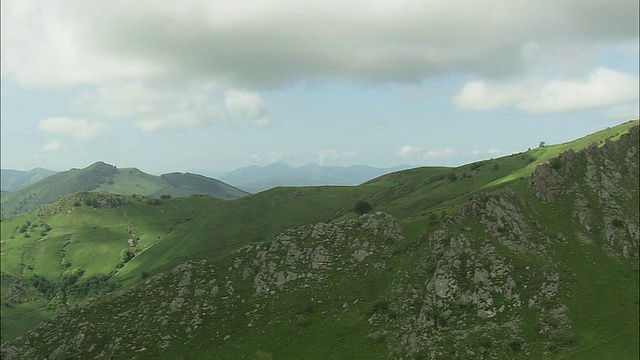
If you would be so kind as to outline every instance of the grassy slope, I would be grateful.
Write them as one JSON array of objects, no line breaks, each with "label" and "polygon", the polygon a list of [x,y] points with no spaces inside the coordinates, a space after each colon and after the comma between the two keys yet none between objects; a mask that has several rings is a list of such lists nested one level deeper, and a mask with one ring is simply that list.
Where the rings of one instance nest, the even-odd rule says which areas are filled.
[{"label": "grassy slope", "polygon": [[[329,221],[341,213],[349,210],[359,199],[370,195],[375,189],[371,187],[354,188],[348,187],[309,187],[307,188],[277,188],[248,197],[232,201],[221,201],[205,197],[196,197],[172,200],[156,208],[149,209],[139,209],[144,212],[151,211],[157,214],[163,210],[181,216],[177,226],[168,234],[155,243],[153,247],[143,252],[124,267],[117,277],[130,282],[136,280],[138,275],[143,271],[168,269],[189,259],[198,260],[202,259],[213,260],[248,243],[267,240],[286,229],[313,222]],[[191,239],[187,243],[183,239]]]},{"label": "grassy slope", "polygon": [[[633,124],[627,123],[567,144],[550,146],[525,153],[456,168],[419,168],[387,175],[357,187],[329,187],[279,188],[233,201],[222,201],[206,197],[193,197],[163,201],[158,205],[151,205],[142,200],[112,209],[94,209],[86,206],[74,207],[70,202],[63,204],[64,211],[38,219],[33,213],[2,221],[3,252],[2,271],[27,278],[35,273],[56,282],[65,268],[62,264],[63,258],[86,271],[79,284],[95,275],[108,273],[114,269],[121,251],[127,249],[128,227],[135,228],[142,251],[117,272],[112,280],[127,285],[137,283],[144,271],[152,273],[170,268],[189,259],[215,260],[247,243],[266,240],[285,229],[312,222],[337,220],[354,216],[349,211],[358,199],[368,199],[376,209],[386,211],[403,219],[409,240],[425,230],[424,226],[432,215],[450,211],[478,191],[484,191],[512,183],[528,175],[536,165],[569,148],[577,149],[618,136]],[[52,229],[42,237],[38,228],[28,229],[31,239],[15,233],[17,228],[28,220],[35,224],[39,221],[47,223]],[[156,185],[151,177],[147,182],[139,183],[142,188],[152,191]],[[346,329],[351,328],[349,317],[344,317]],[[25,320],[36,322],[37,312]],[[123,169],[118,176],[126,177],[129,171]],[[5,329],[3,324],[3,342],[14,334],[5,337]],[[448,174],[455,174],[457,179],[452,181]],[[24,310],[33,305],[26,303]],[[354,291],[360,285],[353,284]]]}]

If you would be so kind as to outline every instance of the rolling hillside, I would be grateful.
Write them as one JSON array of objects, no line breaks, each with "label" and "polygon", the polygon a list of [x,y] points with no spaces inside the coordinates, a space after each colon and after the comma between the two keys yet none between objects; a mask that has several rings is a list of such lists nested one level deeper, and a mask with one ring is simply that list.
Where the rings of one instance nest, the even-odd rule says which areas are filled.
[{"label": "rolling hillside", "polygon": [[[77,192],[39,210],[2,221],[2,358],[182,358],[267,359],[296,358],[339,359],[436,358],[615,359],[638,358],[638,205],[638,121],[610,128],[575,141],[454,168],[418,168],[385,175],[358,186],[279,188],[227,202],[207,196],[159,199],[94,192]],[[373,205],[373,213],[361,215],[352,210],[362,199]]]},{"label": "rolling hillside", "polygon": [[169,196],[185,196],[197,194],[209,195],[222,199],[233,199],[247,195],[247,193],[215,179],[207,178],[200,175],[175,173],[158,176],[151,175],[134,168],[119,169],[114,166],[101,162],[97,162],[83,169],[74,169],[52,175],[28,186],[2,197],[2,217],[9,217],[36,209],[42,205],[49,204],[67,195],[81,191],[102,191],[116,194],[129,195],[138,194],[152,197]]}]

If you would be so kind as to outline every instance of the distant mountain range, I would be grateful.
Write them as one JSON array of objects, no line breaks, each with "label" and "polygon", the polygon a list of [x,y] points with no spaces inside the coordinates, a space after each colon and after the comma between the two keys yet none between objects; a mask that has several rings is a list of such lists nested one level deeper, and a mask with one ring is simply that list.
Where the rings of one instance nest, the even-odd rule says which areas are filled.
[{"label": "distant mountain range", "polygon": [[[347,167],[319,165],[315,163],[310,163],[302,166],[296,167],[284,162],[277,162],[266,166],[254,165],[240,168],[230,172],[217,172],[197,171],[209,178],[215,178],[250,193],[256,193],[276,187],[297,186],[342,185],[357,185],[385,174],[411,168],[412,166],[407,165],[385,168],[381,168],[362,165],[355,165]],[[23,171],[2,169],[2,195],[18,190],[46,177],[58,173],[55,171],[39,168],[28,171]]]},{"label": "distant mountain range", "polygon": [[325,185],[357,185],[385,174],[410,168],[406,165],[389,168],[379,168],[362,165],[357,165],[346,167],[320,165],[313,163],[298,167],[293,166],[284,162],[277,162],[266,166],[259,166],[255,165],[241,168],[220,176],[219,179],[248,192],[254,193],[281,186],[302,186]]},{"label": "distant mountain range", "polygon": [[249,195],[245,192],[218,180],[195,174],[185,173],[172,173],[159,176],[151,175],[134,168],[125,168],[121,169],[103,162],[97,162],[86,168],[70,170],[53,174],[20,189],[2,196],[2,216],[6,217],[37,209],[41,205],[49,204],[67,195],[81,191],[101,191],[114,194],[129,195],[135,194],[153,197],[167,196],[180,197],[198,194],[209,195],[221,199],[231,199]]},{"label": "distant mountain range", "polygon": [[2,169],[0,176],[1,179],[0,184],[3,195],[7,192],[15,191],[40,180],[48,176],[55,174],[57,172],[42,168],[36,168],[29,171],[23,171],[7,169]]}]

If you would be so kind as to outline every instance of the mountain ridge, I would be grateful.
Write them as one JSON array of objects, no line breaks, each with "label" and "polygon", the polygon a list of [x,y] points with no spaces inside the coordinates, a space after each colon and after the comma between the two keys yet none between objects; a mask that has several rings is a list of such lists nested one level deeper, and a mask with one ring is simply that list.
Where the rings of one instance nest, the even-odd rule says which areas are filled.
[{"label": "mountain ridge", "polygon": [[136,168],[119,168],[101,161],[98,161],[82,169],[75,168],[48,176],[27,186],[2,197],[2,213],[4,217],[11,216],[28,211],[35,210],[39,206],[49,204],[69,194],[80,191],[103,191],[118,194],[136,194],[154,197],[167,196],[186,196],[198,194],[209,195],[224,199],[229,199],[244,196],[248,193],[215,179],[205,177],[200,175],[175,173],[158,176],[147,174]]}]

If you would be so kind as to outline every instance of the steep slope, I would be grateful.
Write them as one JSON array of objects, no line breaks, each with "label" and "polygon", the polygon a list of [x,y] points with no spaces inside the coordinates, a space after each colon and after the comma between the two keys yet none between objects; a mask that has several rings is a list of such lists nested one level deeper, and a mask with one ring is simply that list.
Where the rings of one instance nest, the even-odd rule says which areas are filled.
[{"label": "steep slope", "polygon": [[35,168],[29,171],[23,171],[7,169],[1,169],[0,182],[2,187],[2,191],[12,192],[22,188],[46,177],[54,174],[57,172],[41,168]]},{"label": "steep slope", "polygon": [[247,193],[217,180],[191,174],[168,174],[160,177],[147,174],[135,168],[127,169],[119,169],[114,166],[101,162],[97,162],[84,169],[74,169],[52,175],[24,188],[2,197],[2,213],[5,218],[33,210],[42,205],[49,204],[67,195],[80,191],[103,191],[117,194],[130,195],[137,194],[158,197],[162,195],[177,196],[186,196],[196,194],[203,194],[225,199],[236,198],[247,195]]}]

